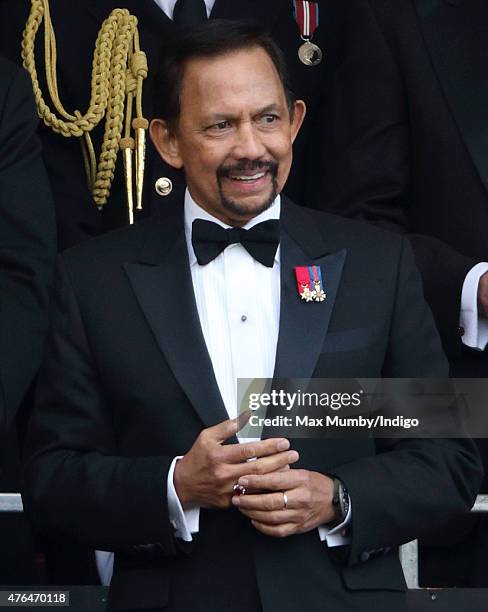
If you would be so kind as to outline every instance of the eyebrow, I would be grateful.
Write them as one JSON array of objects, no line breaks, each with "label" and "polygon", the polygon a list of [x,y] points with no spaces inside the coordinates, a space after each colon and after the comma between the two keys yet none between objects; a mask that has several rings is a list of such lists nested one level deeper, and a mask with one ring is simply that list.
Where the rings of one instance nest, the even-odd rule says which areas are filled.
[{"label": "eyebrow", "polygon": [[[215,113],[217,114],[212,114],[205,118],[206,122],[214,123],[218,123],[220,121],[232,119],[238,119],[240,115],[235,115],[231,113]],[[278,106],[274,103],[268,105],[257,110],[253,115],[262,115],[271,112],[276,112],[279,110]]]}]

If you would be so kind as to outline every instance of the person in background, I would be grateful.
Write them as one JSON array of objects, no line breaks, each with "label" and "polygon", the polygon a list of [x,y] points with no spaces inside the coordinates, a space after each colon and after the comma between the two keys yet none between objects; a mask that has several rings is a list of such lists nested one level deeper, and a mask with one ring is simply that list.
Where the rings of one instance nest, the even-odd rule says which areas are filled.
[{"label": "person in background", "polygon": [[[347,55],[338,75],[327,112],[327,124],[322,135],[320,186],[310,192],[314,207],[372,222],[410,237],[422,277],[425,296],[431,308],[449,360],[451,376],[463,378],[488,376],[488,73],[485,66],[488,43],[488,4],[483,0],[402,0],[392,3],[387,0],[351,0],[348,4]],[[438,535],[423,555],[421,582],[426,586],[488,586],[488,524],[485,517],[468,517],[467,521],[452,526]],[[488,444],[481,438],[478,442],[486,470],[488,466]],[[488,491],[486,478],[481,492]]]},{"label": "person in background", "polygon": [[[311,172],[317,171],[318,153],[317,126],[324,120],[320,99],[327,94],[330,80],[340,59],[342,46],[344,3],[336,0],[320,0],[313,2],[282,0],[267,0],[263,2],[244,0],[85,0],[70,2],[63,0],[50,0],[51,15],[57,44],[57,64],[60,98],[67,110],[86,111],[89,103],[93,51],[98,32],[103,22],[114,8],[125,8],[138,18],[141,46],[147,55],[148,70],[143,99],[144,116],[153,117],[152,98],[152,84],[164,41],[169,35],[197,22],[217,18],[253,20],[266,28],[285,54],[290,74],[290,85],[296,95],[307,103],[308,113],[295,145],[295,163],[285,188],[287,194],[298,201]],[[118,161],[111,196],[101,212],[96,207],[88,187],[80,145],[77,138],[63,138],[41,124],[40,135],[44,149],[44,156],[54,194],[60,250],[110,229],[127,224],[127,209],[125,201],[125,183],[122,159]],[[170,207],[180,198],[184,190],[184,174],[166,164],[148,141],[142,212],[135,214],[143,217],[162,207]],[[31,5],[30,0],[0,0],[0,52],[20,63],[21,36]],[[38,35],[36,48],[37,70],[43,91],[48,91],[44,79],[44,43],[42,28]],[[92,133],[96,150],[100,149],[103,129],[101,125]],[[173,191],[161,191],[159,179],[170,179]]]},{"label": "person in background", "polygon": [[[47,176],[42,160],[40,143],[36,133],[38,122],[28,75],[12,62],[0,57],[0,492],[18,492],[20,488],[18,439],[16,417],[27,409],[32,399],[30,391],[41,361],[44,340],[48,323],[48,303],[56,253],[56,240],[53,202]],[[23,517],[0,514],[0,582],[4,584],[24,584],[37,577],[33,561],[33,546],[30,530]]]}]

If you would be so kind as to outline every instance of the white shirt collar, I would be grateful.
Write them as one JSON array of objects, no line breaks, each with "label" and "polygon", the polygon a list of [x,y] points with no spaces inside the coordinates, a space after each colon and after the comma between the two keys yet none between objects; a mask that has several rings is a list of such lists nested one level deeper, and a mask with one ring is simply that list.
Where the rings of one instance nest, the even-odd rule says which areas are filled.
[{"label": "white shirt collar", "polygon": [[[174,7],[176,3],[176,0],[153,0],[165,13],[170,19],[174,19],[173,18]],[[215,3],[215,0],[205,0],[207,11],[207,16],[209,17]]]},{"label": "white shirt collar", "polygon": [[[191,234],[193,221],[196,219],[201,219],[213,222],[227,229],[231,227],[209,213],[202,208],[195,202],[187,188],[185,192],[184,205],[184,225],[188,248],[190,263],[193,267],[197,262],[191,242]],[[249,229],[261,222],[273,219],[280,219],[281,205],[281,198],[279,194],[270,207],[246,223],[242,228]],[[280,248],[278,247],[275,257],[275,262],[280,262]]]}]

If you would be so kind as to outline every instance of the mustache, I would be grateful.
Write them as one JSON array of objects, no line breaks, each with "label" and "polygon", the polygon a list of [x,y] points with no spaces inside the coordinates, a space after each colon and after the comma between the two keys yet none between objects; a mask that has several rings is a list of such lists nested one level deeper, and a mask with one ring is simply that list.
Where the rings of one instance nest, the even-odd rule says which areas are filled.
[{"label": "mustache", "polygon": [[252,172],[269,171],[273,178],[277,177],[278,167],[278,163],[273,160],[245,160],[245,159],[233,164],[224,164],[217,168],[216,174],[219,179],[233,175],[237,175],[244,172]]}]

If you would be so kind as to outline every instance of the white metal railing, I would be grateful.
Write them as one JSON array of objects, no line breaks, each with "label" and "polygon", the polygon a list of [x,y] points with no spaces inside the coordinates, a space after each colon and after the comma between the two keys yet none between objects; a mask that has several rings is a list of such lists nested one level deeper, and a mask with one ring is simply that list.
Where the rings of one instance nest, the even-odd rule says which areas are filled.
[{"label": "white metal railing", "polygon": [[23,512],[23,506],[21,496],[19,493],[0,493],[0,512]]},{"label": "white metal railing", "polygon": [[[401,546],[399,551],[400,559],[404,573],[406,582],[409,589],[419,589],[418,554],[418,540],[414,540]],[[480,494],[477,497],[471,511],[478,513],[488,513],[488,494]]]},{"label": "white metal railing", "polygon": [[[419,589],[418,564],[418,541],[414,540],[401,546],[399,552],[400,559],[404,573],[406,582],[409,589]],[[23,508],[21,495],[17,493],[0,493],[0,512],[23,512]],[[488,513],[488,494],[478,495],[471,511],[478,513]]]}]

